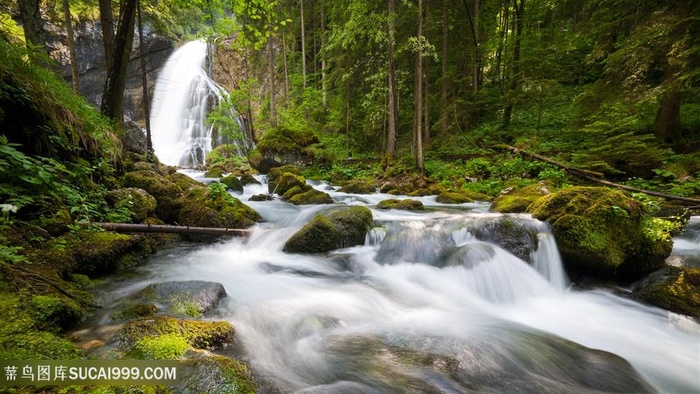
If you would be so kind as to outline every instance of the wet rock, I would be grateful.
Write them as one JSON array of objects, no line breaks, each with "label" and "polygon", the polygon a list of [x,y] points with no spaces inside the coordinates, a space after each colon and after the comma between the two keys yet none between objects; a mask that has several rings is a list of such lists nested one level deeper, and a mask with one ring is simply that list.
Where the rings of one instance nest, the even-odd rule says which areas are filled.
[{"label": "wet rock", "polygon": [[290,253],[322,253],[341,248],[364,244],[365,237],[370,228],[372,220],[372,212],[366,207],[355,206],[340,209],[327,215],[321,214],[317,215],[307,224],[288,239],[284,247],[284,251]]},{"label": "wet rock", "polygon": [[334,202],[331,196],[327,193],[312,188],[304,192],[298,193],[293,194],[292,196],[287,198],[285,193],[285,199],[289,202],[295,205],[305,205],[328,204],[333,204]]},{"label": "wet rock", "polygon": [[338,191],[348,193],[355,194],[372,194],[376,193],[376,187],[372,181],[368,180],[364,180],[356,180],[350,181],[343,185]]},{"label": "wet rock", "polygon": [[274,197],[270,194],[256,194],[258,195],[254,195],[249,198],[249,201],[270,201],[274,200]]},{"label": "wet rock", "polygon": [[[138,351],[139,346],[142,350],[157,352],[156,348],[160,346],[167,347],[169,342],[180,342],[184,340],[188,347],[192,347],[200,349],[216,349],[228,346],[233,341],[235,334],[234,328],[230,323],[223,321],[205,321],[187,320],[164,316],[160,316],[152,318],[143,318],[130,321],[123,325],[108,342],[115,345],[121,352],[140,358],[144,358],[142,352]],[[148,342],[154,339],[157,341]],[[185,349],[181,349],[183,354]]]},{"label": "wet rock", "polygon": [[253,175],[247,174],[245,174],[241,176],[240,181],[244,186],[255,184],[259,185],[261,184]]},{"label": "wet rock", "polygon": [[700,268],[690,268],[668,267],[651,274],[643,280],[637,283],[633,287],[632,298],[648,304],[653,305],[674,312],[694,317],[700,317]]},{"label": "wet rock", "polygon": [[256,392],[256,387],[251,372],[244,364],[236,360],[201,351],[197,352],[189,351],[184,355],[189,358],[181,363],[181,374],[178,380],[178,384],[175,388],[176,392],[191,393],[229,393],[252,394]]},{"label": "wet rock", "polygon": [[227,175],[229,176],[224,177],[219,181],[224,184],[230,189],[235,192],[243,193],[244,189],[244,185],[243,184],[236,176],[232,175]]},{"label": "wet rock", "polygon": [[377,206],[378,209],[393,209],[413,211],[414,210],[423,210],[424,206],[422,202],[417,200],[409,199],[405,199],[401,200],[397,199],[386,199],[388,200],[383,200],[378,203]]},{"label": "wet rock", "polygon": [[205,227],[232,228],[246,228],[251,226],[257,222],[262,220],[262,217],[254,210],[226,192],[220,192],[214,191],[210,188],[203,187],[201,188],[191,189],[187,196],[180,201],[181,205],[178,218],[178,223],[182,225]]},{"label": "wet rock", "polygon": [[155,212],[157,203],[155,198],[142,189],[136,188],[126,188],[110,191],[105,197],[112,207],[120,207],[128,209],[131,211],[131,221],[134,223],[142,223],[147,217],[152,216]]},{"label": "wet rock", "polygon": [[536,250],[538,242],[537,235],[537,231],[524,221],[520,221],[510,217],[504,217],[497,220],[493,220],[485,222],[480,222],[480,225],[470,228],[470,232],[479,240],[494,243],[528,263],[532,263],[531,253]]},{"label": "wet rock", "polygon": [[490,210],[495,212],[508,213],[517,213],[526,212],[527,208],[536,200],[545,195],[551,194],[554,189],[553,185],[546,182],[541,182],[519,189],[513,190],[509,190],[494,199]]},{"label": "wet rock", "polygon": [[271,194],[277,194],[281,196],[288,192],[290,190],[296,187],[301,191],[309,190],[311,186],[307,185],[305,180],[303,176],[292,174],[294,173],[285,172],[278,177],[273,180],[268,179],[268,192]]},{"label": "wet rock", "polygon": [[151,254],[151,247],[146,237],[140,235],[136,236],[106,232],[86,232],[80,233],[78,242],[81,246],[74,249],[74,257],[77,265],[75,272],[88,275],[103,275],[139,265]]},{"label": "wet rock", "polygon": [[165,310],[170,313],[181,316],[198,317],[217,307],[220,301],[226,296],[226,291],[221,283],[202,281],[174,281],[170,282],[155,283],[148,286],[139,292],[137,296],[143,300],[162,305]]},{"label": "wet rock", "polygon": [[464,192],[443,192],[438,195],[435,201],[439,203],[450,204],[460,204],[474,202],[477,198],[475,197],[482,197],[474,193],[475,194]]},{"label": "wet rock", "polygon": [[669,233],[665,229],[663,219],[649,217],[643,205],[620,191],[601,187],[569,187],[540,198],[529,206],[528,210],[537,219],[549,222],[568,272],[602,278],[613,278],[621,280],[632,280],[659,269],[671,252],[673,242]]},{"label": "wet rock", "polygon": [[158,311],[158,309],[155,305],[151,304],[141,303],[131,305],[121,310],[110,315],[110,318],[114,321],[126,321],[135,319],[139,318],[155,316]]},{"label": "wet rock", "polygon": [[124,187],[138,188],[143,189],[157,200],[156,211],[158,217],[168,222],[176,222],[181,204],[180,200],[184,193],[182,188],[176,183],[155,171],[141,170],[129,172],[124,175],[123,181]]}]

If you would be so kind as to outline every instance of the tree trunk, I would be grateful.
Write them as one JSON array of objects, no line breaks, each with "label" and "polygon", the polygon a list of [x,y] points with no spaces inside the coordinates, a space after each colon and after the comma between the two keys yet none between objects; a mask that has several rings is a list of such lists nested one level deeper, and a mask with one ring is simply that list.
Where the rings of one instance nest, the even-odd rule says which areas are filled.
[{"label": "tree trunk", "polygon": [[31,49],[33,47],[38,47],[42,53],[48,53],[44,38],[43,21],[41,17],[40,4],[40,0],[19,0],[18,4],[27,46]]},{"label": "tree trunk", "polygon": [[[509,90],[512,96],[514,95],[518,88],[518,84],[520,76],[520,54],[523,25],[525,0],[520,0],[519,7],[517,4],[517,0],[514,0],[516,7],[516,23],[514,49],[510,89]],[[513,97],[511,96],[509,99],[504,111],[503,125],[506,127],[510,125],[512,119],[513,105]]]},{"label": "tree trunk", "polygon": [[431,139],[430,130],[431,132],[430,121],[430,115],[429,94],[430,88],[429,79],[427,76],[429,73],[428,68],[429,70],[430,63],[427,57],[424,67],[425,69],[423,73],[426,77],[423,78],[424,81],[423,96],[423,145],[426,147],[430,145]]},{"label": "tree trunk", "polygon": [[[328,110],[328,103],[326,65],[326,57],[324,53],[321,57],[321,80],[322,98],[322,102],[324,113]],[[326,17],[325,8],[323,3],[321,3],[321,27],[320,25],[321,33],[320,42],[321,50],[323,51],[325,44]]]},{"label": "tree trunk", "polygon": [[306,55],[305,36],[304,13],[304,0],[300,0],[300,13],[301,35],[301,39],[302,61],[302,65],[303,87],[305,90],[306,86],[306,79],[307,81],[306,72],[307,68],[306,67]]},{"label": "tree trunk", "polygon": [[449,14],[450,0],[443,0],[442,19],[442,45],[441,68],[441,84],[440,107],[440,134],[444,136],[447,132],[448,104],[447,101],[448,82],[448,47],[449,25]]},{"label": "tree trunk", "polygon": [[114,26],[111,0],[98,0],[99,7],[101,28],[103,37],[103,43],[105,55],[105,64],[107,69],[109,69],[111,65],[114,52]]},{"label": "tree trunk", "polygon": [[72,87],[76,93],[80,93],[79,73],[76,54],[75,42],[69,0],[63,0],[63,6],[64,18],[66,27],[67,43],[69,49],[69,53],[71,66],[71,71]]},{"label": "tree trunk", "polygon": [[396,73],[394,60],[395,40],[396,8],[396,0],[388,0],[388,53],[388,119],[387,142],[387,156],[392,159],[396,151],[396,142],[398,118],[398,109],[396,97]]},{"label": "tree trunk", "polygon": [[[274,63],[274,36],[271,34],[268,40],[268,73],[270,90],[269,109],[270,124],[272,127],[276,127],[276,116],[275,93],[275,86]],[[272,27],[270,27],[270,32],[272,32]]]},{"label": "tree trunk", "polygon": [[140,63],[142,78],[143,104],[147,144],[147,162],[153,162],[154,158],[154,153],[152,144],[152,140],[150,120],[150,101],[148,91],[148,81],[146,65],[146,53],[143,35],[144,36],[142,20],[142,12],[141,1],[138,0],[137,17],[139,36],[139,41]]},{"label": "tree trunk", "polygon": [[112,63],[109,67],[102,99],[101,108],[101,112],[107,117],[119,124],[123,123],[123,107],[127,68],[130,58],[133,41],[136,7],[137,0],[124,0],[121,11],[120,20],[114,43],[114,52],[112,58]]},{"label": "tree trunk", "polygon": [[474,48],[475,56],[473,68],[473,94],[476,96],[481,86],[480,69],[481,71],[481,58],[480,41],[479,26],[480,4],[479,0],[474,0],[473,21]]},{"label": "tree trunk", "polygon": [[423,41],[422,37],[423,13],[423,0],[418,0],[418,29],[417,36],[419,41],[416,57],[414,88],[414,120],[415,118],[414,129],[415,150],[416,158],[416,166],[419,172],[419,175],[422,179],[424,172],[422,137],[422,105],[423,101],[422,82],[422,49]]}]

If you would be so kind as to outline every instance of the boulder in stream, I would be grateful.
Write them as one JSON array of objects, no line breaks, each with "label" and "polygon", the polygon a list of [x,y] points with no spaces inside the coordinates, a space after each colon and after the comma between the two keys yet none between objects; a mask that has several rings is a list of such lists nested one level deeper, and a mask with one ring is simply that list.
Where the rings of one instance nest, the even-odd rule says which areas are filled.
[{"label": "boulder in stream", "polygon": [[222,284],[214,282],[202,281],[176,281],[156,283],[149,285],[138,293],[137,297],[145,301],[159,305],[169,313],[180,316],[198,317],[217,307],[220,301],[226,296],[226,292]]},{"label": "boulder in stream", "polygon": [[243,184],[235,175],[231,174],[221,178],[220,182],[226,185],[228,189],[230,189],[236,192],[242,193],[244,190],[244,186]]},{"label": "boulder in stream", "polygon": [[372,220],[372,213],[367,207],[353,206],[339,209],[327,215],[323,214],[318,214],[308,223],[288,239],[284,247],[284,251],[290,253],[324,253],[336,249],[364,244],[365,237],[370,228]]},{"label": "boulder in stream", "polygon": [[494,199],[490,209],[492,211],[504,213],[519,213],[527,211],[528,206],[541,197],[551,193],[554,189],[553,185],[546,182],[540,182],[520,189],[510,190],[501,194],[501,195]]},{"label": "boulder in stream", "polygon": [[700,268],[667,267],[650,275],[633,286],[632,298],[643,302],[652,305],[678,313],[694,317],[700,317]]},{"label": "boulder in stream", "polygon": [[406,210],[410,211],[415,210],[423,210],[424,206],[422,202],[417,200],[409,199],[388,199],[380,201],[377,205],[377,209],[391,209]]}]

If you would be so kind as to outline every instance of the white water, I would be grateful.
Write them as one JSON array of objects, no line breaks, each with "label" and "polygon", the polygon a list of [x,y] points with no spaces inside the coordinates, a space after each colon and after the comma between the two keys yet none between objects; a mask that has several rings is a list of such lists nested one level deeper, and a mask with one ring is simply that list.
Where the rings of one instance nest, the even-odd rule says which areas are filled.
[{"label": "white water", "polygon": [[192,167],[204,164],[206,156],[213,148],[213,127],[206,124],[207,115],[213,105],[217,104],[226,93],[222,88],[209,78],[204,68],[207,55],[207,43],[203,40],[196,40],[187,43],[175,51],[168,59],[156,82],[152,103],[151,118],[152,137],[155,154],[162,163],[175,166]]},{"label": "white water", "polygon": [[[317,256],[287,254],[281,251],[287,238],[326,206],[296,207],[280,201],[248,203],[269,221],[256,226],[248,239],[236,238],[176,255],[162,254],[145,268],[150,274],[143,280],[208,280],[223,283],[229,296],[213,317],[233,322],[250,364],[259,375],[284,392],[317,389],[321,392],[403,392],[403,382],[386,375],[387,368],[428,382],[446,392],[463,392],[468,390],[445,377],[401,366],[402,360],[388,350],[391,345],[455,358],[461,367],[479,371],[505,367],[498,360],[511,360],[523,333],[550,333],[594,349],[601,349],[626,358],[656,390],[672,393],[700,393],[700,327],[696,321],[618,297],[606,291],[569,291],[553,238],[544,224],[520,215],[513,218],[529,221],[537,233],[538,243],[532,266],[492,243],[476,240],[471,231],[476,220],[497,220],[503,216],[485,213],[487,204],[464,204],[461,211],[434,204],[434,196],[420,199],[436,209],[421,213],[371,210],[381,228],[373,230],[366,245]],[[334,199],[370,207],[388,195],[355,196],[331,191]],[[544,387],[551,392],[587,392],[584,388],[559,386],[547,380]],[[267,190],[264,185],[247,187],[241,201]],[[530,391],[516,380],[508,391]],[[414,386],[412,392],[422,392]]]}]

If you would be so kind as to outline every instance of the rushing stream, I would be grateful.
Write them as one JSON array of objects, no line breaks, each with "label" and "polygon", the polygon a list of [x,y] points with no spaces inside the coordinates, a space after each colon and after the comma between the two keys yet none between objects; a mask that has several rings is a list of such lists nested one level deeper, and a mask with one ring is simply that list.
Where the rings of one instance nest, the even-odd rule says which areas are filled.
[{"label": "rushing stream", "polygon": [[[281,392],[531,392],[573,392],[621,391],[617,385],[626,378],[591,370],[617,356],[590,350],[597,349],[625,358],[654,390],[673,393],[700,392],[700,326],[696,321],[622,298],[606,290],[574,290],[569,287],[552,235],[545,224],[524,215],[512,215],[512,220],[525,224],[535,240],[527,262],[475,233],[488,233],[489,224],[504,217],[488,212],[488,204],[440,205],[431,197],[418,198],[429,208],[425,212],[385,211],[373,207],[388,195],[353,195],[328,191],[338,203],[368,206],[376,223],[365,244],[324,255],[298,255],[281,252],[285,241],[317,213],[330,206],[295,206],[281,201],[247,202],[250,195],[266,192],[266,186],[248,186],[240,198],[266,218],[247,238],[234,238],[213,244],[175,248],[158,253],[147,266],[141,267],[141,276],[126,283],[106,297],[114,299],[142,288],[149,282],[172,280],[204,280],[222,283],[229,295],[210,318],[233,322],[247,362],[267,385]],[[604,375],[611,381],[589,383],[575,371],[587,368],[589,380]]]}]

